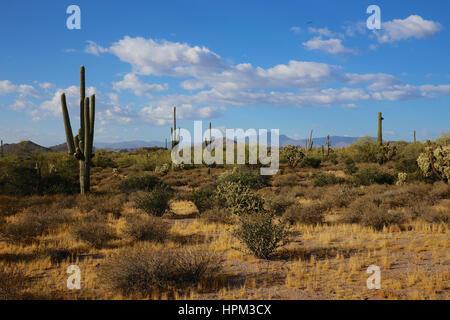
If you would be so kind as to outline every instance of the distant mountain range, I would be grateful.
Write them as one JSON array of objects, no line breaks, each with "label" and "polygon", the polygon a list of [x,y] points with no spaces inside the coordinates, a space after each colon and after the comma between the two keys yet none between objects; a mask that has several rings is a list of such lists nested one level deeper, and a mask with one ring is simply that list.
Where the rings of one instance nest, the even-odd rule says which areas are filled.
[{"label": "distant mountain range", "polygon": [[[148,147],[165,147],[165,142],[153,141],[134,140],[132,141],[116,142],[110,143],[100,142],[94,143],[95,149],[103,149],[127,152],[135,150],[139,148]],[[66,143],[53,146],[47,148],[39,145],[31,141],[24,141],[14,144],[3,144],[4,152],[8,154],[13,153],[30,153],[36,151],[44,152],[53,151],[66,151],[67,149]],[[331,147],[345,147],[357,141],[360,137],[330,136]],[[293,145],[304,147],[306,143],[306,139],[293,139],[283,134],[279,136],[280,146]],[[318,137],[313,139],[313,147],[318,147],[322,145],[326,146],[327,137]],[[270,144],[270,135],[269,133],[267,140]]]}]

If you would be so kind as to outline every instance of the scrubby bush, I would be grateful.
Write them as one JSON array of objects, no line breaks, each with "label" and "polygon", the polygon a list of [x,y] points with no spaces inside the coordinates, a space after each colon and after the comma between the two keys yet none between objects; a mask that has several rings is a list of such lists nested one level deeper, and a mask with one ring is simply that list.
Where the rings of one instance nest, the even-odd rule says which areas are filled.
[{"label": "scrubby bush", "polygon": [[15,269],[7,269],[4,267],[0,267],[0,300],[20,300],[28,297],[22,293],[26,288],[26,278],[22,271]]},{"label": "scrubby bush", "polygon": [[154,217],[146,215],[138,214],[130,214],[124,217],[124,223],[121,232],[128,238],[134,241],[156,241],[161,242],[168,238],[170,226],[159,218]]},{"label": "scrubby bush", "polygon": [[136,203],[136,207],[146,212],[155,216],[162,216],[169,206],[169,201],[171,197],[171,193],[169,188],[165,185],[159,185],[152,190],[137,198]]},{"label": "scrubby bush", "polygon": [[421,209],[419,214],[420,218],[421,218],[427,222],[432,223],[441,223],[450,224],[450,200],[447,200],[446,206],[445,210],[439,210],[435,208],[431,207],[426,207]]},{"label": "scrubby bush", "polygon": [[313,203],[305,205],[296,204],[288,208],[285,213],[283,217],[292,224],[295,223],[307,224],[314,225],[323,223],[324,219],[324,214],[327,208],[323,204],[319,203]]},{"label": "scrubby bush", "polygon": [[260,175],[258,171],[241,168],[239,170],[236,166],[232,173],[225,173],[224,175],[220,176],[218,180],[218,184],[227,183],[229,182],[234,183],[238,183],[242,185],[246,186],[252,189],[259,189],[265,187],[267,184],[267,176]]},{"label": "scrubby bush", "polygon": [[346,157],[343,162],[344,162],[345,168],[344,172],[347,174],[351,175],[357,172],[358,170],[353,159],[349,157]]},{"label": "scrubby bush", "polygon": [[225,182],[218,185],[216,191],[216,197],[219,203],[230,210],[230,212],[237,215],[241,215],[261,212],[264,211],[264,203],[263,199],[248,187],[239,183],[231,182]]},{"label": "scrubby bush", "polygon": [[122,182],[120,186],[120,189],[124,192],[131,192],[140,190],[143,191],[151,191],[153,188],[161,183],[160,179],[156,176],[147,174],[148,175],[138,176],[134,176],[128,177],[124,180]]},{"label": "scrubby bush", "polygon": [[213,254],[199,250],[187,249],[156,250],[151,248],[141,247],[130,249],[124,249],[111,257],[103,267],[100,274],[100,279],[110,288],[121,293],[123,296],[136,295],[140,295],[144,297],[151,296],[153,292],[167,291],[172,290],[185,289],[198,284],[215,276],[217,272],[221,270],[221,258]]},{"label": "scrubby bush", "polygon": [[337,177],[333,174],[320,173],[318,174],[312,174],[311,178],[312,176],[314,186],[321,187],[328,185],[339,184],[344,183],[346,179],[338,177]]},{"label": "scrubby bush", "polygon": [[212,208],[214,209],[207,210],[203,212],[202,212],[200,217],[208,222],[213,223],[215,223],[232,224],[234,220],[230,213],[227,209],[221,208]]},{"label": "scrubby bush", "polygon": [[240,222],[233,234],[258,258],[267,259],[271,257],[276,249],[284,245],[287,241],[288,234],[286,224],[279,221],[275,221],[273,214],[266,212],[263,212],[240,217]]},{"label": "scrubby bush", "polygon": [[73,227],[71,232],[72,236],[76,239],[87,243],[94,248],[99,249],[103,247],[110,241],[116,238],[116,235],[113,229],[104,221],[86,221],[78,224]]},{"label": "scrubby bush", "polygon": [[215,190],[211,187],[208,187],[192,191],[191,200],[196,206],[200,213],[201,213],[207,210],[212,209],[215,203]]},{"label": "scrubby bush", "polygon": [[265,196],[265,209],[268,211],[273,213],[278,216],[283,214],[286,210],[289,207],[295,203],[295,198],[292,194],[281,193],[274,196]]},{"label": "scrubby bush", "polygon": [[32,208],[26,209],[16,215],[12,221],[8,222],[3,222],[0,226],[0,236],[8,241],[15,243],[28,243],[34,240],[38,236],[40,236],[49,231],[56,228],[63,223],[69,222],[72,217],[64,212],[60,212],[51,208],[37,207]]},{"label": "scrubby bush", "polygon": [[319,168],[321,163],[321,160],[317,158],[311,157],[307,157],[303,159],[301,163],[301,167],[305,168],[308,167],[315,168]]},{"label": "scrubby bush", "polygon": [[395,180],[395,176],[388,172],[382,170],[376,167],[369,166],[367,167],[361,167],[358,171],[354,176],[353,180],[355,184],[360,185],[383,184],[393,184]]},{"label": "scrubby bush", "polygon": [[341,218],[341,221],[345,223],[359,223],[365,226],[374,228],[376,230],[380,230],[391,225],[400,225],[404,223],[406,219],[405,215],[397,211],[391,211],[379,201],[367,201],[367,199],[361,198],[356,201],[349,206]]}]

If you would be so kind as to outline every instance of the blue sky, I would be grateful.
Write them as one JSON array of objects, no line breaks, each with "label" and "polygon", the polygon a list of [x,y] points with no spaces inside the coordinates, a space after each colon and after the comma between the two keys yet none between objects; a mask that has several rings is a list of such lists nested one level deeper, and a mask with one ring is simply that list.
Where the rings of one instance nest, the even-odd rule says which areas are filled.
[{"label": "blue sky", "polygon": [[[28,139],[47,146],[63,142],[65,138],[59,101],[60,94],[66,91],[73,127],[78,127],[78,92],[79,66],[85,65],[88,91],[97,95],[96,142],[112,142],[134,140],[163,140],[169,137],[173,105],[177,106],[179,126],[192,130],[194,120],[204,120],[205,129],[210,119],[216,128],[280,128],[280,133],[295,138],[306,137],[312,128],[315,136],[338,135],[359,136],[376,134],[377,111],[384,112],[384,138],[410,140],[415,129],[419,139],[433,138],[450,129],[450,36],[449,31],[450,1],[153,1],[39,1],[3,0],[0,12],[1,47],[0,54],[0,138],[10,143]],[[367,6],[377,4],[381,10],[381,30],[371,31],[366,26]],[[72,3],[81,8],[81,30],[70,30],[66,28],[67,8]]]}]

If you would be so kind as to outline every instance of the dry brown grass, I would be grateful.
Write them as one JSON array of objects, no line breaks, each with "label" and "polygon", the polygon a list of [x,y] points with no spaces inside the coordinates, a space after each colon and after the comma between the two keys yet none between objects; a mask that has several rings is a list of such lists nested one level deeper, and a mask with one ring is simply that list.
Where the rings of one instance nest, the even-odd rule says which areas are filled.
[{"label": "dry brown grass", "polygon": [[[278,250],[271,260],[257,259],[232,235],[235,229],[234,218],[221,209],[197,217],[194,203],[175,198],[170,204],[172,214],[159,218],[150,217],[133,206],[133,195],[126,195],[100,188],[99,184],[115,179],[118,187],[121,177],[112,177],[105,168],[97,173],[96,193],[84,198],[80,196],[55,196],[14,198],[0,197],[0,209],[3,233],[0,239],[0,299],[126,299],[137,298],[160,299],[450,299],[450,226],[447,219],[450,211],[449,187],[441,183],[398,186],[375,185],[366,187],[334,186],[318,188],[311,185],[307,169],[285,170],[285,178],[273,177],[272,186],[257,191],[262,196],[273,201],[269,205],[276,211],[282,212],[286,203],[314,209],[320,208],[324,223],[307,224],[293,219],[289,242]],[[360,223],[342,223],[340,218],[349,210],[360,210],[355,215],[363,216],[374,205],[383,213],[399,213],[405,219],[400,223],[387,223],[378,228]],[[193,190],[191,185],[209,185],[224,169],[211,169],[211,175],[203,168],[167,174],[170,179],[182,174],[188,185],[178,187],[187,195]],[[381,290],[370,290],[366,288],[367,267],[374,264],[381,268]],[[68,266],[73,264],[80,266],[82,290],[69,290],[66,286]],[[148,277],[151,263],[159,253],[170,258],[157,260],[166,266],[161,275]],[[125,275],[127,270],[137,270],[143,265],[147,273],[137,273],[141,277],[134,285],[123,277],[115,278],[111,275]],[[207,266],[216,271],[213,261],[204,257],[220,257],[220,273],[202,271]],[[199,256],[188,254],[173,260],[169,252],[186,252],[190,250],[201,252]],[[108,266],[113,266],[108,277],[101,276]],[[145,248],[146,255],[140,254],[138,248]],[[77,227],[84,233],[73,233]],[[287,183],[277,183],[286,178]],[[149,290],[150,284],[158,284]],[[327,170],[338,170],[330,166]]]}]

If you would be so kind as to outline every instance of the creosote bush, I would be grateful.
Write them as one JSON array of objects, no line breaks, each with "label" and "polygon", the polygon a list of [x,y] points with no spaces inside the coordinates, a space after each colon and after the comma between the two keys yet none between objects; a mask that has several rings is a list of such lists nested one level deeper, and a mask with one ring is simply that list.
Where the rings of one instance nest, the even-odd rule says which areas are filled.
[{"label": "creosote bush", "polygon": [[287,227],[285,223],[281,221],[276,221],[273,214],[268,212],[262,212],[245,216],[241,216],[238,226],[233,233],[256,257],[264,259],[269,259],[273,254],[276,249],[286,244],[288,235]]},{"label": "creosote bush", "polygon": [[345,182],[344,178],[337,177],[333,174],[321,173],[317,174],[312,174],[311,178],[312,178],[314,186],[322,187],[323,186],[329,185],[340,184]]},{"label": "creosote bush", "polygon": [[116,239],[116,235],[113,229],[104,221],[86,221],[78,224],[74,226],[71,232],[72,236],[76,239],[87,243],[96,249],[100,249],[106,245],[110,240]]},{"label": "creosote bush", "polygon": [[145,174],[147,175],[139,176],[134,176],[128,177],[122,181],[121,185],[120,186],[121,191],[125,192],[142,191],[150,191],[157,186],[161,184],[161,182],[159,178],[153,175]]},{"label": "creosote bush", "polygon": [[190,198],[192,201],[196,206],[200,213],[201,213],[207,210],[212,209],[216,201],[215,196],[215,192],[214,188],[210,187],[205,187],[207,188],[203,188],[196,190],[194,190]]},{"label": "creosote bush", "polygon": [[395,180],[395,175],[372,166],[363,167],[358,170],[354,175],[353,181],[356,185],[360,185],[383,184],[393,184]]},{"label": "creosote bush", "polygon": [[389,227],[391,225],[402,225],[406,220],[406,215],[400,212],[389,210],[387,206],[383,204],[380,200],[370,201],[364,198],[362,198],[357,200],[348,207],[341,218],[341,222],[346,223],[359,223],[364,226],[371,227],[377,230],[381,230],[385,227]]},{"label": "creosote bush", "polygon": [[141,196],[136,199],[136,207],[144,211],[149,214],[156,216],[161,217],[168,208],[169,206],[169,201],[171,197],[171,192],[169,187],[165,185],[159,185],[149,192]]},{"label": "creosote bush", "polygon": [[0,237],[4,238],[4,239],[13,243],[30,243],[37,237],[49,232],[51,230],[57,228],[60,224],[68,222],[71,220],[71,216],[67,215],[65,211],[54,210],[53,208],[35,207],[25,209],[21,212],[17,213],[12,221],[4,222],[0,225]]},{"label": "creosote bush", "polygon": [[314,225],[318,224],[322,224],[324,220],[324,214],[326,210],[326,206],[320,203],[313,203],[305,205],[296,204],[288,208],[285,213],[283,217],[291,223],[297,223]]},{"label": "creosote bush", "polygon": [[124,217],[124,223],[121,232],[128,238],[134,241],[153,241],[162,242],[168,238],[170,226],[160,218],[142,214],[129,214]]},{"label": "creosote bush", "polygon": [[139,295],[145,297],[151,296],[154,291],[158,292],[163,291],[175,290],[188,288],[213,277],[221,268],[221,258],[214,254],[196,249],[186,248],[163,250],[156,250],[152,248],[142,247],[135,247],[121,250],[109,259],[102,269],[100,275],[100,279],[109,287],[125,296],[134,295]]},{"label": "creosote bush", "polygon": [[259,171],[243,168],[235,167],[231,173],[226,173],[218,178],[218,184],[229,183],[229,182],[234,183],[238,183],[245,186],[249,187],[251,189],[259,189],[265,187],[267,184],[267,176],[263,176],[259,174]]}]

